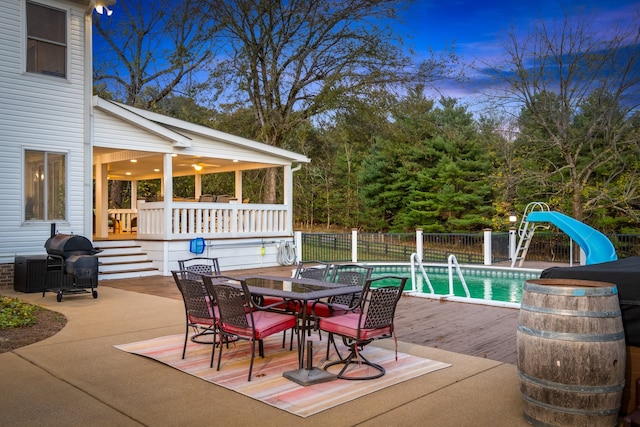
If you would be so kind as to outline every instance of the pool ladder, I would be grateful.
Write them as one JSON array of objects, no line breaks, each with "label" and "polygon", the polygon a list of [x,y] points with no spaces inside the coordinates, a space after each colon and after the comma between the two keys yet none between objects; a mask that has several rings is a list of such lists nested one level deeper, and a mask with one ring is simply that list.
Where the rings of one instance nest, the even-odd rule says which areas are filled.
[{"label": "pool ladder", "polygon": [[[447,263],[448,267],[449,287],[449,294],[446,296],[454,296],[453,277],[453,272],[454,268],[461,282],[467,298],[470,298],[470,295],[467,284],[465,280],[458,262],[454,254],[450,254]],[[410,259],[411,269],[412,291],[417,293],[416,270],[417,265],[429,288],[431,294],[435,294],[433,287],[420,258],[417,253],[413,253]]]}]

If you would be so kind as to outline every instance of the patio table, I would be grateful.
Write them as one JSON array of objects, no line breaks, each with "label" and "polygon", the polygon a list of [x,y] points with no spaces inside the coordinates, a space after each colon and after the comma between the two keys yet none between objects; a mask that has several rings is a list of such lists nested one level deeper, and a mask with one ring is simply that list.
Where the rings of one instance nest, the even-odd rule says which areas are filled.
[{"label": "patio table", "polygon": [[[307,308],[308,302],[339,295],[357,293],[363,289],[359,286],[347,286],[340,284],[311,279],[260,275],[252,275],[248,276],[237,276],[237,278],[245,281],[250,291],[254,295],[276,297],[297,302],[296,307],[299,311],[297,315],[302,326],[306,327],[309,314]],[[286,378],[305,386],[334,379],[335,375],[321,369],[310,366],[304,367],[306,343],[306,332],[305,330],[298,336],[298,356],[299,366],[297,370],[288,371],[283,374]]]}]

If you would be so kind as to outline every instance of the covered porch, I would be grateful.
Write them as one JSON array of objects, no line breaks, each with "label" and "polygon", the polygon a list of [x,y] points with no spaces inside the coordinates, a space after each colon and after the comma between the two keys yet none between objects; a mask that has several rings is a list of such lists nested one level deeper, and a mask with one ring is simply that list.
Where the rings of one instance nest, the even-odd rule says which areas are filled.
[{"label": "covered porch", "polygon": [[[92,159],[94,203],[94,240],[125,237],[153,245],[164,242],[164,247],[154,249],[154,260],[163,271],[172,268],[172,260],[184,255],[187,240],[201,238],[239,247],[271,239],[293,238],[293,173],[310,160],[305,156],[202,126],[95,97],[94,98]],[[276,168],[282,177],[278,203],[262,203],[258,200],[249,200],[243,193],[243,173],[254,170]],[[130,208],[112,208],[109,202],[109,181],[130,181]],[[233,191],[203,188],[203,179],[207,174],[232,174]],[[175,194],[174,181],[175,177],[193,177],[193,194]],[[155,180],[160,183],[156,194],[138,195],[138,182]]]}]

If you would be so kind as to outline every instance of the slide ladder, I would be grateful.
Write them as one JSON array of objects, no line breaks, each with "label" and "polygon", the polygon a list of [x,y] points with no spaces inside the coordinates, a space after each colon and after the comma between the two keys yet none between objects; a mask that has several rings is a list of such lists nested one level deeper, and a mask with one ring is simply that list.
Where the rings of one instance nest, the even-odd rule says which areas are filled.
[{"label": "slide ladder", "polygon": [[545,228],[549,228],[549,225],[543,226],[539,224],[528,222],[527,220],[528,214],[535,211],[542,212],[549,212],[550,210],[548,205],[543,202],[532,202],[527,205],[523,215],[517,232],[518,242],[515,254],[512,259],[511,267],[513,268],[517,262],[519,262],[518,266],[522,267],[525,259],[532,239],[536,229],[541,227]]}]

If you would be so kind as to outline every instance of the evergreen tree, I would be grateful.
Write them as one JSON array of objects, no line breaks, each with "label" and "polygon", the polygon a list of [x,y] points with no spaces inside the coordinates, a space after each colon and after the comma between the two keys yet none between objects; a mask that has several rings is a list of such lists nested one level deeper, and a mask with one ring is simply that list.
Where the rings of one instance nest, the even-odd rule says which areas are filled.
[{"label": "evergreen tree", "polygon": [[457,106],[454,99],[441,99],[442,108],[434,110],[433,116],[439,131],[425,146],[427,156],[433,161],[418,172],[412,191],[407,213],[399,215],[399,219],[406,228],[420,227],[429,232],[477,231],[490,225],[490,221],[494,211],[491,203],[493,194],[489,181],[492,164],[488,151],[483,147],[472,116],[465,107]]}]

